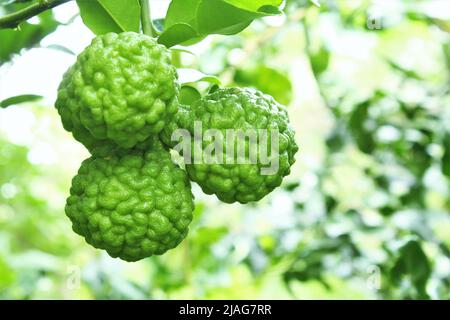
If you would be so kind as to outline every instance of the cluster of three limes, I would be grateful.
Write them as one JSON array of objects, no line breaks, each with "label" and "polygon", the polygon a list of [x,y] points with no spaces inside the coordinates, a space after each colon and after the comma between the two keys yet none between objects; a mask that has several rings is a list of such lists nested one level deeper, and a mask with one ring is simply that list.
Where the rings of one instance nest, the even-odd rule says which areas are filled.
[{"label": "cluster of three limes", "polygon": [[[65,211],[73,223],[73,231],[85,237],[86,241],[95,247],[106,250],[110,255],[132,262],[155,254],[161,254],[178,245],[187,234],[194,206],[190,180],[197,182],[207,194],[216,194],[219,199],[228,203],[236,201],[243,203],[259,200],[281,184],[281,179],[289,173],[297,147],[285,108],[266,95],[254,90],[233,88],[221,89],[187,106],[181,106],[178,100],[179,88],[177,70],[171,63],[170,51],[150,37],[135,33],[109,34],[97,37],[78,57],[77,61],[66,73],[59,88],[56,107],[61,117],[64,128],[72,133],[74,138],[86,146],[92,156],[84,161],[73,181]],[[172,131],[181,128],[193,134],[195,121],[203,121],[203,131],[213,127],[218,130],[255,128],[276,130],[280,137],[278,154],[279,170],[274,174],[265,176],[260,173],[261,162],[243,166],[236,164],[220,164],[212,165],[193,163],[186,164],[186,172],[173,163],[168,148],[175,146],[170,138]]]}]

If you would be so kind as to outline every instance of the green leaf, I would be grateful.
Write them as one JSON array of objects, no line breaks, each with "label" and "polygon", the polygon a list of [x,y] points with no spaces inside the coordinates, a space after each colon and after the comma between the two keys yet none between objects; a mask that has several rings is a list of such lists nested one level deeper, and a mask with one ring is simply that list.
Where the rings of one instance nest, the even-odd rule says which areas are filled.
[{"label": "green leaf", "polygon": [[426,285],[431,273],[431,268],[430,263],[418,240],[414,240],[412,239],[400,248],[398,257],[391,271],[391,276],[394,283],[400,284],[402,279],[406,277],[411,281],[417,291],[418,296],[416,297],[421,299],[428,298],[426,291]]},{"label": "green leaf", "polygon": [[178,44],[190,45],[202,40],[205,37],[211,34],[233,35],[239,32],[246,28],[254,19],[270,15],[280,14],[281,12],[278,7],[283,2],[279,0],[254,0],[248,1],[226,0],[173,0],[170,4],[166,18],[164,31],[159,38],[159,42],[169,47]]},{"label": "green leaf", "polygon": [[198,16],[197,21],[198,29],[201,34],[217,34],[230,35],[238,33],[244,29],[256,18],[264,16],[264,15],[257,12],[253,13],[245,10],[239,9],[223,1],[217,0],[203,0],[197,11]]},{"label": "green leaf", "polygon": [[312,54],[310,58],[312,70],[316,77],[323,73],[328,67],[329,65],[330,58],[330,54],[328,50],[324,47],[321,47],[318,51]]},{"label": "green leaf", "polygon": [[276,69],[264,65],[260,65],[253,68],[235,70],[234,81],[239,85],[253,87],[261,91],[274,97],[279,102],[286,105],[291,102],[293,91],[292,85],[288,75]]},{"label": "green leaf", "polygon": [[31,24],[27,22],[22,23],[18,29],[14,30],[8,29],[0,30],[0,65],[10,60],[14,54],[18,53],[23,49],[31,48],[39,44],[40,41],[46,36],[55,30],[59,24],[54,18],[52,11],[48,11],[39,15],[39,24]]},{"label": "green leaf", "polygon": [[172,53],[186,53],[192,56],[195,56],[195,54],[191,51],[187,49],[180,47],[176,47],[178,48],[173,48],[171,49]]},{"label": "green leaf", "polygon": [[66,53],[70,55],[76,56],[75,55],[77,54],[68,48],[64,46],[56,44],[51,44],[53,45],[50,45],[42,48],[50,49]]},{"label": "green leaf", "polygon": [[0,256],[0,289],[3,289],[8,287],[12,285],[16,279],[16,275],[13,268],[10,267],[6,262],[4,258]]},{"label": "green leaf", "polygon": [[347,142],[347,133],[344,126],[341,124],[337,124],[335,128],[330,132],[326,139],[326,146],[329,148],[330,152],[337,152],[343,149],[345,146]]},{"label": "green leaf", "polygon": [[114,32],[118,33],[127,31],[140,32],[140,7],[139,0],[129,0],[125,1],[121,0],[99,0],[95,1],[89,0],[77,0],[83,22],[97,35],[104,34],[110,32]]},{"label": "green leaf", "polygon": [[173,0],[170,4],[166,17],[164,26],[166,30],[171,27],[177,24],[181,23],[185,23],[189,25],[189,22],[194,22],[196,18],[196,10],[202,0]]},{"label": "green leaf", "polygon": [[184,68],[180,68],[179,70],[178,68],[179,78],[179,82],[182,84],[192,84],[200,82],[206,82],[217,85],[221,85],[221,83],[220,79],[215,76],[207,75],[199,71],[194,69]]},{"label": "green leaf", "polygon": [[278,7],[282,4],[283,0],[268,0],[264,1],[258,0],[224,0],[227,2],[239,8],[244,9],[250,11],[256,11],[254,12],[260,11],[264,12],[264,11],[268,10],[271,11],[267,8],[272,7],[270,8],[275,8],[279,11]]},{"label": "green leaf", "polygon": [[[184,104],[189,104],[205,95],[209,93],[216,88],[221,86],[221,82],[220,79],[214,76],[207,75],[199,71],[194,69],[184,68],[178,68],[179,77],[179,81],[182,85],[182,90],[181,94],[186,96],[180,98],[180,101],[185,99],[186,103],[181,102]],[[183,92],[183,88],[186,88],[185,92]],[[195,90],[196,92],[192,91]]]},{"label": "green leaf", "polygon": [[293,183],[289,183],[284,185],[284,189],[290,192],[292,192],[297,189],[300,185],[300,182],[291,182]]},{"label": "green leaf", "polygon": [[447,133],[444,138],[443,145],[444,149],[444,153],[442,159],[442,171],[450,180],[450,132],[447,132]]},{"label": "green leaf", "polygon": [[199,41],[203,38],[198,35],[196,30],[192,28],[189,24],[184,23],[180,23],[165,29],[167,30],[163,32],[158,39],[158,42],[163,44],[167,47],[171,47],[175,45],[184,43],[189,40],[194,39],[199,39]]},{"label": "green leaf", "polygon": [[180,95],[179,100],[181,104],[186,105],[190,105],[194,102],[200,99],[201,99],[201,95],[199,91],[195,88],[191,86],[187,85],[183,85],[180,91]]},{"label": "green leaf", "polygon": [[450,69],[450,43],[446,43],[442,45],[442,49],[445,59],[446,66]]},{"label": "green leaf", "polygon": [[37,101],[43,98],[44,97],[37,95],[27,94],[25,95],[21,95],[8,98],[0,102],[0,108],[6,108],[13,105],[21,104],[21,103]]},{"label": "green leaf", "polygon": [[375,142],[373,137],[373,133],[368,130],[365,126],[366,120],[369,114],[369,109],[371,105],[371,100],[360,103],[356,106],[350,117],[348,126],[351,133],[359,149],[363,152],[368,154],[372,153],[375,147]]},{"label": "green leaf", "polygon": [[[192,232],[190,240],[191,242],[197,244],[194,246],[192,246],[190,253],[192,264],[198,268],[205,265],[205,261],[209,265],[210,258],[210,254],[207,253],[209,248],[216,244],[223,238],[228,234],[228,229],[223,226],[213,227],[212,225],[207,227],[201,227]],[[220,262],[216,260],[212,263],[216,263],[220,264]]]},{"label": "green leaf", "polygon": [[211,94],[215,92],[220,89],[220,86],[216,84],[214,84],[209,88],[208,93],[209,94]]}]

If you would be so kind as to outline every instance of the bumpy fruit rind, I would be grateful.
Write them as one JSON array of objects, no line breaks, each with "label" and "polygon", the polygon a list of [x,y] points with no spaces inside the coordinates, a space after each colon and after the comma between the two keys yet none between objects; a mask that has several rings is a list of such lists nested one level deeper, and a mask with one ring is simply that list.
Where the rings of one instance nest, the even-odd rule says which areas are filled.
[{"label": "bumpy fruit rind", "polygon": [[81,142],[90,150],[107,145],[125,148],[131,148],[139,142],[144,141],[152,135],[159,133],[178,110],[178,99],[179,87],[176,68],[171,64],[170,53],[164,46],[160,45],[151,37],[131,32],[119,33],[109,33],[95,38],[89,46],[78,56],[77,61],[65,74],[58,90],[58,98],[55,105],[62,119],[64,128],[73,133],[74,138]]},{"label": "bumpy fruit rind", "polygon": [[[172,148],[182,140],[172,140],[172,134],[178,129],[187,130],[191,138],[191,154],[186,169],[191,180],[197,182],[204,192],[208,194],[214,194],[222,201],[228,203],[237,202],[246,203],[260,200],[281,184],[283,178],[290,173],[290,168],[295,161],[294,155],[299,150],[294,137],[295,133],[290,124],[286,108],[275,101],[272,97],[253,89],[228,88],[218,90],[195,102],[190,106],[182,106],[172,122],[161,132],[161,138],[164,143]],[[227,145],[226,139],[223,140],[222,147],[223,156],[218,157],[222,162],[209,164],[201,161],[196,163],[195,156],[199,151],[193,142],[195,138],[195,122],[201,122],[202,136],[202,152],[211,146],[212,140],[204,139],[206,131],[212,129],[219,130],[224,138],[227,134],[227,129],[232,129],[244,131],[248,129],[261,129],[267,131],[268,151],[271,147],[271,132],[278,132],[279,141],[278,152],[278,170],[273,174],[262,174],[261,168],[267,168],[267,164],[262,161],[262,155],[258,153],[258,160],[251,163],[237,163],[237,157],[232,163],[222,160],[226,159]]]},{"label": "bumpy fruit rind", "polygon": [[159,141],[153,141],[144,148],[115,152],[107,157],[91,157],[83,162],[78,173],[73,179],[69,197],[66,204],[66,213],[73,223],[73,230],[84,237],[88,243],[97,248],[106,250],[111,257],[118,257],[126,261],[136,261],[152,255],[159,255],[176,246],[185,238],[191,221],[194,205],[189,181],[184,171],[172,163],[170,153],[164,149]]}]

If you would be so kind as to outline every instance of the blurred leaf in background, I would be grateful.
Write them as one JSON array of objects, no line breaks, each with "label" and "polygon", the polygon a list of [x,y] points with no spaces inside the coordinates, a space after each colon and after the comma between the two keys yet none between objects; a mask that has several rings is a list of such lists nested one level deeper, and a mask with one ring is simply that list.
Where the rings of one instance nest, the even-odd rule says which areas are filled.
[{"label": "blurred leaf in background", "polygon": [[[31,48],[39,44],[40,41],[46,36],[55,30],[59,24],[55,19],[52,11],[46,11],[30,21],[24,22],[16,29],[6,29],[0,30],[0,37],[1,41],[0,52],[0,65],[10,60],[14,54],[18,53],[22,50]],[[24,3],[17,3],[16,2],[9,4],[4,4],[0,3],[0,15],[4,15],[15,11],[28,4]]]},{"label": "blurred leaf in background", "polygon": [[234,77],[234,82],[238,85],[242,86],[253,87],[263,92],[272,96],[281,103],[286,105],[290,103],[292,98],[292,86],[290,80],[286,74],[276,69],[264,65],[260,65],[254,68],[240,69],[236,70]]}]

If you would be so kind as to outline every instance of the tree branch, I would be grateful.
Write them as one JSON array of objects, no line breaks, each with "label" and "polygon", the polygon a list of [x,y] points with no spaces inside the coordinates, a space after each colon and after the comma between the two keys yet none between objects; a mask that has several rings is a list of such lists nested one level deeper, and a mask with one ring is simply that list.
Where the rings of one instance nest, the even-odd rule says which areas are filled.
[{"label": "tree branch", "polygon": [[16,12],[0,17],[0,29],[12,28],[13,29],[18,27],[20,23],[21,23],[45,11],[70,1],[72,0],[39,0],[38,2],[31,5]]}]

